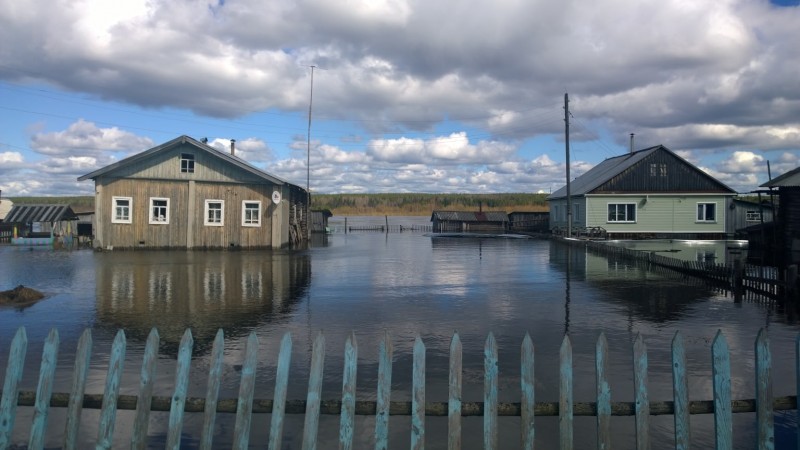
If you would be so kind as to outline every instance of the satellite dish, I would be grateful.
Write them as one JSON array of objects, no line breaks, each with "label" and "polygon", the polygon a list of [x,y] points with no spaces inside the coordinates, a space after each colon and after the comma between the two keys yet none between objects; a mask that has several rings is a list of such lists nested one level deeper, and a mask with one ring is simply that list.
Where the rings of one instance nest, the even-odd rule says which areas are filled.
[{"label": "satellite dish", "polygon": [[279,191],[273,191],[272,195],[272,199],[273,203],[277,205],[278,204],[281,202],[281,195]]}]

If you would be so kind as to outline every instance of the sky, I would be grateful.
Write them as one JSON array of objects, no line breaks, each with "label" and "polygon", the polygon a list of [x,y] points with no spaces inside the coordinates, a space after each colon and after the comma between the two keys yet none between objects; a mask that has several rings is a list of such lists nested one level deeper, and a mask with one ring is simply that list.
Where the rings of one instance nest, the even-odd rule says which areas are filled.
[{"label": "sky", "polygon": [[662,144],[740,193],[752,192],[761,184],[800,165],[800,0],[605,0],[594,2],[571,0],[339,0],[121,0],[0,0],[0,188],[3,196],[92,195],[93,181],[77,182],[78,177],[182,135],[203,139],[225,152],[234,138],[238,156],[263,170],[317,193],[370,193],[393,192],[460,193],[551,192],[566,184],[565,94],[569,95],[570,174],[575,178],[606,158],[626,154],[631,146],[640,149]]}]

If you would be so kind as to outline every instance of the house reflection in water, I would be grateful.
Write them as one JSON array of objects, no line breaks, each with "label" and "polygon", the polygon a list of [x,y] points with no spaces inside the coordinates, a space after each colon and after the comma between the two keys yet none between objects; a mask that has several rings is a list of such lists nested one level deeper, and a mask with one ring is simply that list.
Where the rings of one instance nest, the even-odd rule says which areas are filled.
[{"label": "house reflection in water", "polygon": [[223,328],[227,338],[247,334],[252,328],[277,320],[290,313],[306,292],[310,281],[311,267],[309,255],[277,252],[117,252],[99,255],[103,259],[97,267],[97,319],[110,329],[124,329],[129,339],[145,340],[153,326],[158,329],[161,340],[161,352],[176,353],[181,337],[186,328],[191,328],[195,343],[195,353],[208,351],[218,329]]}]

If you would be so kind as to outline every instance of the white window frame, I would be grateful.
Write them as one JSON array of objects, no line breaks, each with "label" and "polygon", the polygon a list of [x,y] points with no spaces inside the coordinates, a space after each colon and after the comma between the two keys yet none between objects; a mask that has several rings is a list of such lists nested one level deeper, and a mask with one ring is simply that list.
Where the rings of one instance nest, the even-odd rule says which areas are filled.
[{"label": "white window frame", "polygon": [[181,173],[195,173],[195,155],[191,153],[180,153],[180,169]]},{"label": "white window frame", "polygon": [[[718,210],[716,202],[698,202],[697,204],[696,223],[717,223],[717,212]],[[713,219],[708,219],[708,205],[713,205]]]},{"label": "white window frame", "polygon": [[[628,202],[629,203],[607,203],[607,212],[606,223],[636,223],[638,214],[637,209],[637,204]],[[617,211],[615,216],[619,214],[618,210],[620,206],[625,206],[625,220],[612,220],[609,216],[609,208],[613,206],[616,207]],[[633,215],[633,219],[629,219],[627,214],[630,207],[632,207]]]},{"label": "white window frame", "polygon": [[[224,200],[212,199],[205,199],[204,218],[204,226],[224,226],[225,206]],[[220,204],[219,213],[219,221],[211,221],[211,218],[209,214],[211,210],[211,204],[218,203]]]},{"label": "white window frame", "polygon": [[[261,227],[262,209],[262,202],[258,200],[242,200],[242,208],[241,225],[244,227]],[[256,221],[253,221],[252,218],[248,219],[248,211],[253,210],[247,208],[247,204],[253,204],[257,205],[256,210],[258,214],[258,217]]]},{"label": "white window frame", "polygon": [[[149,202],[148,212],[149,220],[149,224],[160,225],[166,225],[170,223],[170,199],[162,197],[150,197]],[[155,217],[154,213],[156,208],[155,201],[165,201],[166,205],[162,206],[165,208],[165,213],[163,216]]]},{"label": "white window frame", "polygon": [[760,222],[762,219],[762,215],[761,211],[753,210],[747,210],[745,214],[745,218],[746,222]]},{"label": "white window frame", "polygon": [[[133,199],[131,197],[112,196],[112,223],[119,223],[128,224],[132,223]],[[127,211],[127,218],[121,217],[117,215],[117,211],[119,207],[118,201],[125,200],[128,202]]]}]

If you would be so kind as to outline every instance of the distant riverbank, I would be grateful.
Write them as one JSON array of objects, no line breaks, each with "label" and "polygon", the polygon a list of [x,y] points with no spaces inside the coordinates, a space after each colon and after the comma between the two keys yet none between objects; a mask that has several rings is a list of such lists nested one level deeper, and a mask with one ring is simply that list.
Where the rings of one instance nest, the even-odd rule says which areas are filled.
[{"label": "distant riverbank", "polygon": [[[485,211],[525,212],[547,211],[546,194],[511,193],[477,194],[431,194],[409,193],[384,193],[380,194],[312,194],[312,210],[329,210],[335,215],[376,215],[411,216],[430,215],[434,210]],[[61,196],[59,197],[8,197],[16,204],[69,204],[75,209],[85,210],[94,208],[94,196]]]}]

